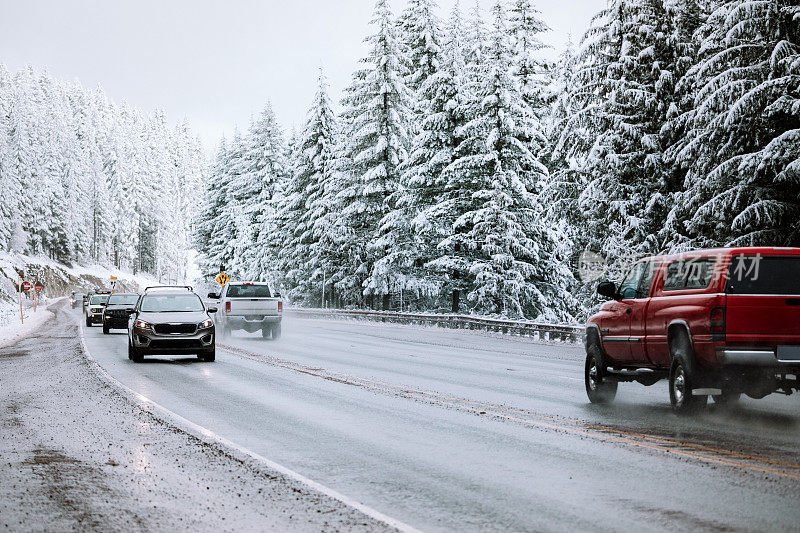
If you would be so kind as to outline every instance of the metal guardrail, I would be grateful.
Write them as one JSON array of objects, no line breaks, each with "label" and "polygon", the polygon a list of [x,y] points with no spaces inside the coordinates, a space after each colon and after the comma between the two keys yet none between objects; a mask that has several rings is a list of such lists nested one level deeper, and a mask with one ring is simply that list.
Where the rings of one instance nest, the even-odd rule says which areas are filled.
[{"label": "metal guardrail", "polygon": [[332,309],[310,308],[286,308],[284,312],[309,317],[347,317],[396,323],[415,324],[444,327],[455,329],[463,329],[493,331],[505,334],[529,337],[545,341],[558,341],[576,343],[582,342],[585,334],[585,328],[581,326],[560,325],[539,323],[523,320],[515,320],[486,318],[466,315],[415,313],[405,313],[386,311]]}]

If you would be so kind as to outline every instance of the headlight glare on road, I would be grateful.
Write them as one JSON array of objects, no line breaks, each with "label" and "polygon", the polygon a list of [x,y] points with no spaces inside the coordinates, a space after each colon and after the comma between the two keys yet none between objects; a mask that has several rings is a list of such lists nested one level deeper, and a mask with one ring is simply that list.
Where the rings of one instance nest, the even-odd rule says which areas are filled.
[{"label": "headlight glare on road", "polygon": [[213,323],[211,319],[209,319],[204,321],[200,324],[200,328],[208,328],[212,327]]},{"label": "headlight glare on road", "polygon": [[142,320],[137,320],[135,323],[135,327],[141,329],[148,329],[150,326],[150,324]]}]

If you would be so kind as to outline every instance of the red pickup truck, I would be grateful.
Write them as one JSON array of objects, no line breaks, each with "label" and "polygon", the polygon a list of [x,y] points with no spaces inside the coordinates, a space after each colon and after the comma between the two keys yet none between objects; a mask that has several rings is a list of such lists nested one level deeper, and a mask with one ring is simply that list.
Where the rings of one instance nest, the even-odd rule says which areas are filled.
[{"label": "red pickup truck", "polygon": [[677,414],[692,413],[706,405],[709,395],[718,403],[736,402],[742,393],[756,399],[775,392],[787,394],[800,389],[800,248],[750,248],[700,250],[674,255],[645,258],[635,264],[619,285],[609,282],[599,283],[597,293],[610,299],[587,322],[585,380],[587,394],[591,403],[605,403],[614,400],[618,383],[635,381],[648,386],[668,378],[671,404]]}]

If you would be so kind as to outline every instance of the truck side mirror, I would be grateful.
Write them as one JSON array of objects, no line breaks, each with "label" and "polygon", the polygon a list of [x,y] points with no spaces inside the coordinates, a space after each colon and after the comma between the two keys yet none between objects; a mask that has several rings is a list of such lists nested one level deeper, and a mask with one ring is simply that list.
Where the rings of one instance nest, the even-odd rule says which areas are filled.
[{"label": "truck side mirror", "polygon": [[616,285],[612,282],[602,282],[598,284],[598,285],[596,290],[598,294],[607,298],[612,299],[619,299],[619,297]]},{"label": "truck side mirror", "polygon": [[281,298],[281,294],[278,292],[276,292],[274,296],[274,297],[279,298]]},{"label": "truck side mirror", "polygon": [[219,299],[219,294],[211,292],[207,294],[207,298],[212,299]]}]

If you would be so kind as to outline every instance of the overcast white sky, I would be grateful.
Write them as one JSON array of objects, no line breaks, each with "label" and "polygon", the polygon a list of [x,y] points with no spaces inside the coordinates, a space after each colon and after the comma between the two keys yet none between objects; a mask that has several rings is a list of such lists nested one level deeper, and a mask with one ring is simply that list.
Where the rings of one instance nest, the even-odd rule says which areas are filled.
[{"label": "overcast white sky", "polygon": [[[284,129],[300,128],[315,90],[318,66],[324,66],[335,104],[360,59],[367,51],[362,39],[372,31],[369,26],[374,0],[168,0],[0,0],[0,61],[13,71],[28,65],[47,68],[54,77],[79,80],[86,86],[101,84],[114,101],[125,101],[145,111],[162,107],[173,124],[186,116],[209,150],[215,146],[223,132],[230,135],[235,125],[246,130],[250,116],[258,113],[269,99]],[[576,41],[585,30],[592,15],[605,5],[605,0],[533,0],[552,30],[546,39],[559,50],[571,32]],[[439,0],[442,17],[447,15],[456,0]],[[394,0],[391,5],[396,14],[406,5],[406,0]],[[475,0],[461,0],[462,11],[466,14]],[[487,18],[492,0],[480,0]]]}]

